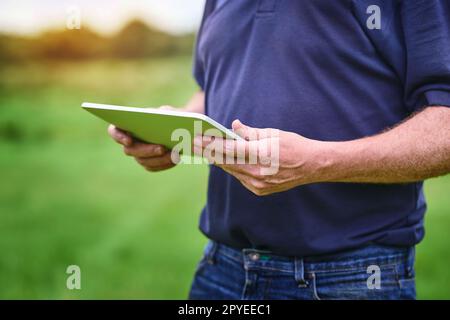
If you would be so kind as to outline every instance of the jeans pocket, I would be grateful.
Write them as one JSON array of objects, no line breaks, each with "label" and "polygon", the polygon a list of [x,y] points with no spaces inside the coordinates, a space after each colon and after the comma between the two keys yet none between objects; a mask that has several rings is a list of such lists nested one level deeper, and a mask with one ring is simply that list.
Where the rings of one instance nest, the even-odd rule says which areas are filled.
[{"label": "jeans pocket", "polygon": [[325,300],[380,300],[401,299],[401,293],[396,265],[385,265],[381,266],[373,266],[353,268],[337,270],[332,270],[322,271],[314,273],[313,278],[314,294],[316,299]]}]

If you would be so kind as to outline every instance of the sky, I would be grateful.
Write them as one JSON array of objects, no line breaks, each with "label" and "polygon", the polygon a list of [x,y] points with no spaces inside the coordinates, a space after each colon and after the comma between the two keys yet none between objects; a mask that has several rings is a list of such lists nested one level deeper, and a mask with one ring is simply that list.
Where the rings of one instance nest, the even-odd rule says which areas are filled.
[{"label": "sky", "polygon": [[124,23],[132,18],[139,18],[158,27],[163,30],[177,34],[195,31],[199,25],[205,0],[0,0],[0,33],[37,34],[45,30],[55,28],[65,28],[67,21],[74,12],[80,12],[81,22],[81,27],[86,26],[92,27],[97,31],[105,34],[112,33],[120,29]]}]

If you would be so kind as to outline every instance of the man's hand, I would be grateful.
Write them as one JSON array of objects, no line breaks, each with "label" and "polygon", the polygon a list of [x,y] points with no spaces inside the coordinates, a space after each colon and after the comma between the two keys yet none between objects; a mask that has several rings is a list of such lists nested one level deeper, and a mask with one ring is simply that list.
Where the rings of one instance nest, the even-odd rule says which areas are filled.
[{"label": "man's hand", "polygon": [[236,178],[249,190],[258,196],[271,194],[284,191],[303,184],[318,182],[320,178],[320,169],[324,164],[316,155],[321,142],[308,139],[294,133],[271,129],[262,129],[252,128],[244,125],[236,119],[232,125],[234,131],[246,141],[225,140],[220,138],[204,136],[195,137],[193,149],[195,154],[205,157],[211,163],[221,168]]},{"label": "man's hand", "polygon": [[[267,145],[277,145],[273,133],[273,129],[257,129],[244,126],[238,121],[233,122],[233,129],[248,141],[239,142],[208,137],[197,137],[194,141],[194,152],[205,157],[212,163],[220,167],[237,178],[246,187],[257,195],[266,195],[287,190],[300,185],[321,182],[379,183],[383,184],[410,183],[450,173],[450,108],[435,106],[424,109],[390,130],[374,136],[348,141],[336,142],[332,141],[328,142],[308,139],[294,133],[278,131],[279,161],[278,170],[271,174],[264,173],[267,168],[267,161],[259,159],[257,164],[239,164],[237,155],[241,154],[245,160],[262,150],[267,149]],[[226,163],[224,158],[234,159],[234,164]],[[270,155],[269,160],[277,159]],[[216,154],[210,153],[211,148]]]},{"label": "man's hand", "polygon": [[[125,132],[117,128],[113,125],[108,126],[108,133],[115,141],[123,146],[124,153],[129,156],[134,157],[136,161],[148,171],[155,172],[165,170],[173,167],[177,164],[172,161],[171,155],[171,151],[166,149],[165,147],[161,145],[144,143],[135,139]],[[175,109],[172,107],[168,106],[164,106],[159,109]]]}]

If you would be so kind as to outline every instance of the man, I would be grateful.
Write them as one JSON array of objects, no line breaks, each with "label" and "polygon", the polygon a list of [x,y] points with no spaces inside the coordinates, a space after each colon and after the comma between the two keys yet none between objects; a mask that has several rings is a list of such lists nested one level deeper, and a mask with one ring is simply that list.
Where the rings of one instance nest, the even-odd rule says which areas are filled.
[{"label": "man", "polygon": [[[415,299],[414,247],[424,236],[423,219],[426,208],[422,180],[450,173],[450,0],[238,0],[218,1],[208,0],[197,42],[194,75],[201,89],[186,106],[185,110],[204,113],[226,126],[230,126],[243,137],[254,137],[244,147],[247,153],[251,146],[267,143],[271,138],[263,128],[279,128],[279,171],[272,175],[261,175],[262,164],[218,164],[211,166],[207,202],[201,216],[200,229],[211,240],[199,265],[190,293],[191,299]],[[173,167],[170,152],[159,146],[137,142],[120,130],[110,126],[110,135],[125,147],[125,151],[151,172]],[[223,142],[200,137],[195,139],[195,149],[198,154],[211,143]],[[225,156],[238,147],[226,140],[223,150]]]}]

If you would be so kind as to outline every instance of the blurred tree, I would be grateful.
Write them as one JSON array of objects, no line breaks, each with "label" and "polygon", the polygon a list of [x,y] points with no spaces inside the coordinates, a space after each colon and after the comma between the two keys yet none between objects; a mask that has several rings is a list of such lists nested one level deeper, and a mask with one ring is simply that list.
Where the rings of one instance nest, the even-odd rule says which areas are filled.
[{"label": "blurred tree", "polygon": [[0,35],[0,64],[7,62],[17,61],[21,61],[29,57],[30,57],[30,51],[34,41],[30,38],[16,36]]},{"label": "blurred tree", "polygon": [[105,58],[124,58],[128,59],[147,58],[161,56],[186,55],[191,54],[194,41],[194,37],[192,34],[177,36],[166,33],[137,20],[132,20],[117,34],[109,38],[100,35],[85,27],[81,29],[48,31],[35,38],[6,35],[0,35],[0,63],[20,62],[26,60],[44,59],[53,60],[71,60]]},{"label": "blurred tree", "polygon": [[112,51],[113,55],[122,58],[142,58],[150,56],[157,56],[170,54],[175,47],[175,38],[152,27],[150,27],[144,23],[138,20],[133,20],[122,29],[112,40]]},{"label": "blurred tree", "polygon": [[39,37],[39,43],[34,51],[36,52],[39,57],[49,59],[75,59],[98,58],[106,55],[108,46],[108,40],[91,31],[87,28],[59,31],[48,32]]}]

